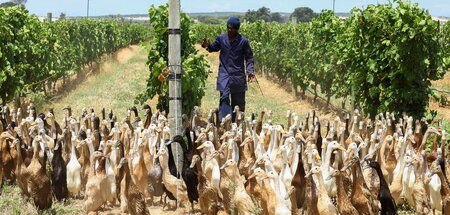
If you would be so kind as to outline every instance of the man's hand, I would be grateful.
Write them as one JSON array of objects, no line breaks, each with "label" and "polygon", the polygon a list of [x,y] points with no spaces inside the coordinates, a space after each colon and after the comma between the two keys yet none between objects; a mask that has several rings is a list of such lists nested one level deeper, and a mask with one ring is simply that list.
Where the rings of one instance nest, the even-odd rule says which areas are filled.
[{"label": "man's hand", "polygon": [[201,46],[204,48],[207,48],[210,44],[210,43],[209,39],[206,38],[205,37]]},{"label": "man's hand", "polygon": [[248,74],[248,82],[252,82],[254,79],[255,81],[255,77],[256,78],[254,73],[250,74]]}]

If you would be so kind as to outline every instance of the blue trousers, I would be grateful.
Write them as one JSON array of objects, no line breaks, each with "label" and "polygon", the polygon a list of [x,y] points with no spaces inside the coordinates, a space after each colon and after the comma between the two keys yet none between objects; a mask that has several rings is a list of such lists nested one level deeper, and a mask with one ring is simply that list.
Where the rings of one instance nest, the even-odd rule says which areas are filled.
[{"label": "blue trousers", "polygon": [[[231,93],[228,91],[230,90],[220,91],[219,113],[219,121],[221,122],[223,118],[229,114],[232,114],[232,122],[236,122],[235,121],[236,114],[233,111],[235,106],[239,106],[240,111],[244,112],[245,110],[245,92]],[[230,96],[231,98],[231,105],[230,102]]]}]

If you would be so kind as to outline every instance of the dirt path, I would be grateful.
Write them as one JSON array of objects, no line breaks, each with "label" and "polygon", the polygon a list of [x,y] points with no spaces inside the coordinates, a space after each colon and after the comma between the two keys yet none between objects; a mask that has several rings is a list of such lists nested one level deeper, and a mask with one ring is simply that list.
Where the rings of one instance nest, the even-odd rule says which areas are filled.
[{"label": "dirt path", "polygon": [[[122,119],[127,113],[127,109],[134,105],[134,98],[145,89],[146,83],[146,79],[148,75],[148,67],[146,66],[147,54],[144,49],[137,45],[133,45],[120,50],[108,57],[99,64],[99,71],[94,74],[87,77],[84,82],[79,84],[73,89],[69,89],[56,99],[46,103],[42,107],[39,111],[46,112],[48,108],[54,108],[57,120],[63,118],[62,108],[66,105],[70,104],[74,114],[79,114],[83,108],[93,108],[98,114],[102,108],[111,109],[118,115],[118,119]],[[157,105],[151,101],[147,102],[152,106]]]}]

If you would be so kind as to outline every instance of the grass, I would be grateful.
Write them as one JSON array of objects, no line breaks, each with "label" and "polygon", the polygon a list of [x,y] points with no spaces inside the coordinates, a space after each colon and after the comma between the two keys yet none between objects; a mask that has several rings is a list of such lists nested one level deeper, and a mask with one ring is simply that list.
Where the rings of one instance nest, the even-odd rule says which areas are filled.
[{"label": "grass", "polygon": [[[107,57],[100,64],[100,72],[89,77],[82,83],[72,90],[67,92],[63,97],[52,102],[48,102],[37,109],[42,112],[46,112],[48,108],[54,108],[57,119],[61,119],[63,116],[62,108],[66,105],[71,105],[74,114],[79,115],[83,108],[93,108],[98,115],[102,107],[107,110],[112,109],[117,116],[119,120],[126,116],[128,108],[134,105],[134,98],[145,89],[148,70],[146,65],[147,55],[146,50],[138,46],[132,46],[119,51],[115,54]],[[150,104],[153,106],[156,104]]]},{"label": "grass", "polygon": [[74,205],[72,200],[70,199],[65,202],[54,202],[50,209],[38,212],[30,198],[26,199],[21,196],[19,187],[12,185],[3,185],[1,192],[0,199],[0,214],[23,215],[36,215],[34,214],[51,215],[62,214],[73,215],[84,214],[83,208],[78,205]]}]

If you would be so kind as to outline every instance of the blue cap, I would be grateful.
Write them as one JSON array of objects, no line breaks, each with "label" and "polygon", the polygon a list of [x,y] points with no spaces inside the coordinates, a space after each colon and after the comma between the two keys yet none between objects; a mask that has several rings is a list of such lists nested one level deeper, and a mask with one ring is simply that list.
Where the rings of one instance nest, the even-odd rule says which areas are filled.
[{"label": "blue cap", "polygon": [[240,28],[240,21],[238,17],[232,16],[231,16],[228,21],[227,23],[227,27],[229,28],[238,29]]}]

